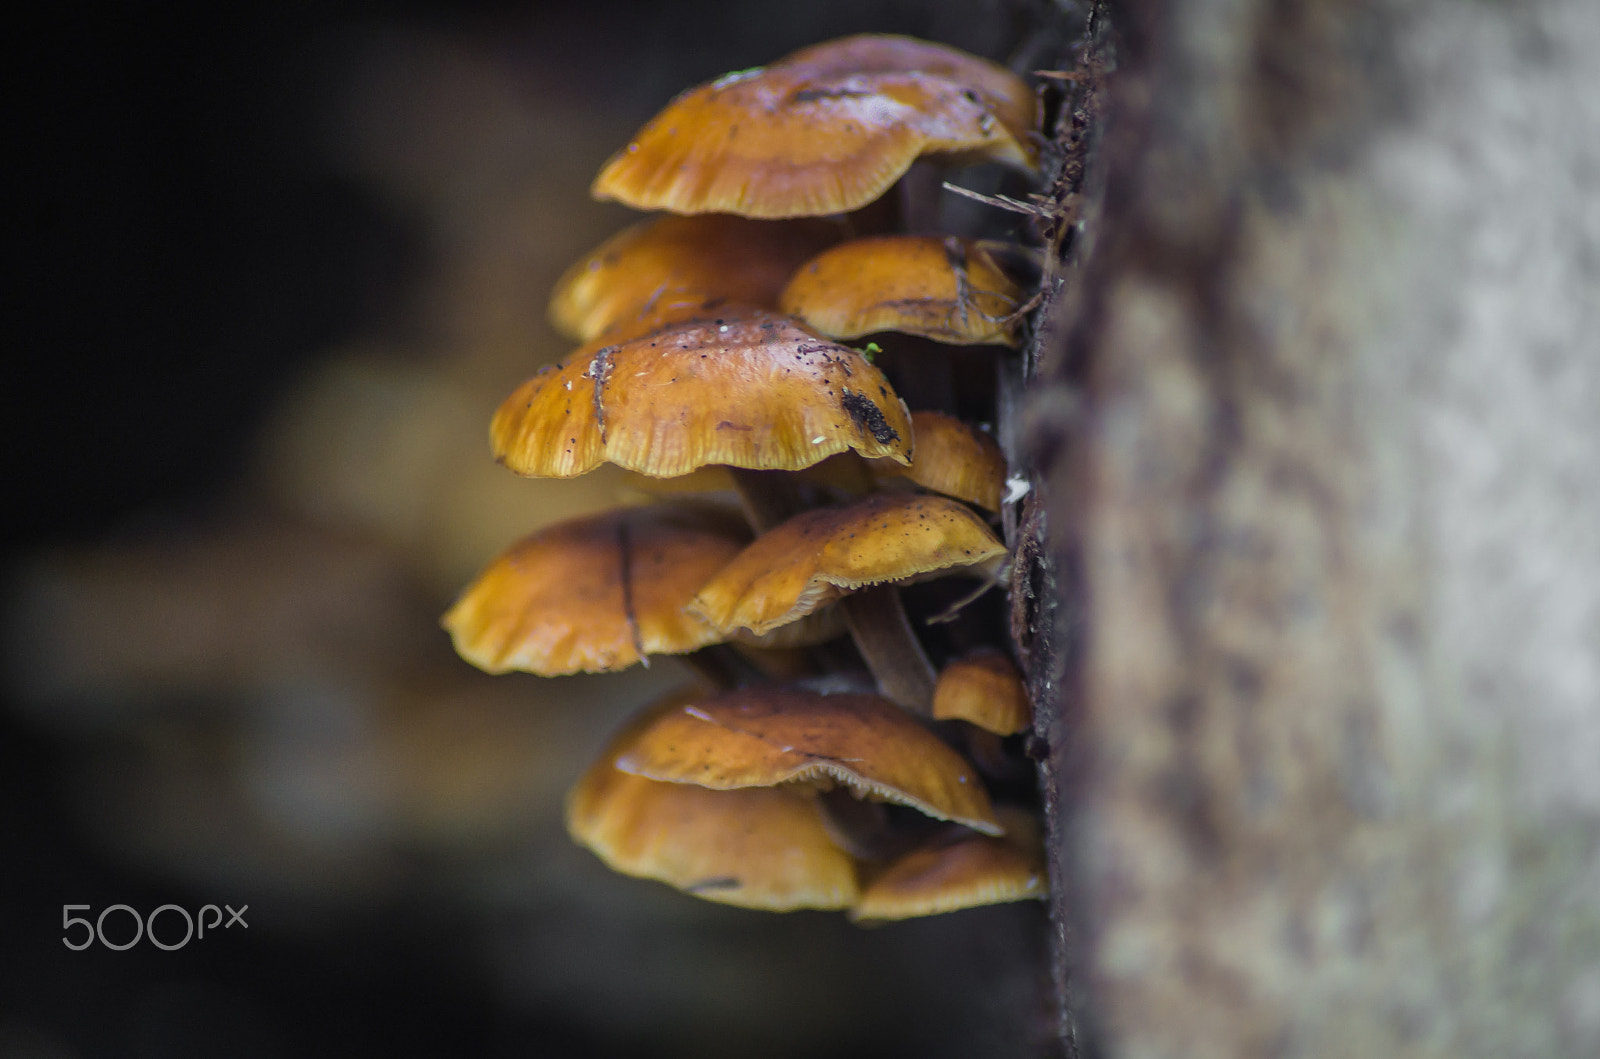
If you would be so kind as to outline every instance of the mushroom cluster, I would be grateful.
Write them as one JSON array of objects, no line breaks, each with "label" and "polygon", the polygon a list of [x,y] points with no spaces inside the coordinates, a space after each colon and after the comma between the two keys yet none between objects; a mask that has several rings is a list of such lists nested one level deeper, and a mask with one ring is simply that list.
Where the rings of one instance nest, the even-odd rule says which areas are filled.
[{"label": "mushroom cluster", "polygon": [[993,414],[993,359],[1018,342],[1024,290],[1005,246],[926,229],[928,181],[906,178],[921,168],[991,162],[1028,171],[1034,166],[1035,93],[1004,68],[939,43],[866,34],[821,44],[682,93],[601,169],[592,194],[663,214],[622,231],[566,271],[551,299],[551,321],[582,345],[517,388],[492,417],[495,458],[518,475],[571,478],[607,462],[652,479],[702,475],[712,490],[548,526],[497,556],[443,617],[460,656],[483,669],[554,675],[617,670],[663,654],[684,655],[704,682],[647,707],[626,724],[568,795],[571,834],[617,871],[663,881],[708,900],[761,909],[838,908],[861,920],[895,919],[1044,895],[1044,871],[1019,733],[1029,725],[1029,704],[991,606],[967,605],[1001,581],[1007,550],[990,525],[1001,507],[1007,464],[986,423]]}]

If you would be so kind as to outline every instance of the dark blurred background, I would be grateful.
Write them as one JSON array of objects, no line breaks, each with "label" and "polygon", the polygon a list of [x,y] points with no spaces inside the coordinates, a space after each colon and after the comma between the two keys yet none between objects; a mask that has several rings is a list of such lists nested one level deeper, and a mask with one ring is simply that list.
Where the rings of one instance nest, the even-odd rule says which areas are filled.
[{"label": "dark blurred background", "polygon": [[[605,480],[552,493],[493,469],[482,438],[493,403],[536,365],[565,351],[542,317],[549,285],[571,259],[631,220],[624,210],[587,201],[586,181],[634,127],[685,86],[842,33],[877,29],[932,37],[1003,59],[1024,46],[1051,3],[824,0],[804,4],[403,2],[55,7],[13,41],[21,266],[5,410],[4,708],[0,717],[0,1054],[48,1056],[429,1054],[640,1055],[1027,1055],[1048,1032],[1037,962],[1042,910],[1008,906],[866,932],[827,915],[765,916],[702,904],[652,883],[612,876],[564,837],[559,796],[618,718],[673,680],[670,672],[549,682],[478,675],[451,657],[435,616],[477,564],[534,523],[611,501]],[[249,904],[246,922],[177,949],[67,950],[61,906],[124,904],[143,914],[164,905]],[[132,935],[131,919],[112,913],[107,935]]]}]

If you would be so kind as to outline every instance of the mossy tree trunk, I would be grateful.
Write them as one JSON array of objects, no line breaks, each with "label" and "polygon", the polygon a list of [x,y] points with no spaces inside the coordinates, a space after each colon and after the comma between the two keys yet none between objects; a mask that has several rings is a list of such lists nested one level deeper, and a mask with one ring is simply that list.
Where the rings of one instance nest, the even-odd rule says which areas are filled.
[{"label": "mossy tree trunk", "polygon": [[1128,0],[1110,6],[1116,66],[1102,81],[1102,133],[1088,173],[1086,223],[1044,323],[1020,424],[1037,487],[1017,575],[1044,747],[1062,971],[1072,1000],[1068,1047],[1090,1055],[1203,1057],[1600,1054],[1600,101],[1600,9],[1588,0],[1494,3],[1223,0]]}]

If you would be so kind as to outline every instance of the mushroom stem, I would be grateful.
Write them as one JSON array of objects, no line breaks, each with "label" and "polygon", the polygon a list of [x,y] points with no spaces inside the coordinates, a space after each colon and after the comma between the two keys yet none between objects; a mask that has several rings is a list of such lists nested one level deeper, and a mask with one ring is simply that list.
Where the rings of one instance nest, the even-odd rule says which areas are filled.
[{"label": "mushroom stem", "polygon": [[764,674],[729,645],[718,644],[676,657],[707,685],[719,691],[728,691],[759,680]]},{"label": "mushroom stem", "polygon": [[803,510],[803,505],[790,475],[783,471],[768,471],[728,467],[747,519],[756,533],[763,533]]},{"label": "mushroom stem", "polygon": [[895,369],[891,376],[896,393],[906,401],[909,407],[922,411],[937,411],[953,415],[956,409],[953,364],[950,346],[923,338],[896,335],[882,338],[890,355],[884,359]]},{"label": "mushroom stem", "polygon": [[941,232],[940,215],[943,190],[943,172],[939,167],[923,162],[913,163],[897,184],[902,230],[912,234],[933,234]]},{"label": "mushroom stem", "polygon": [[903,219],[900,194],[885,194],[860,208],[837,217],[846,231],[846,238],[852,239],[899,232],[903,230]]},{"label": "mushroom stem", "polygon": [[858,797],[847,788],[836,787],[818,794],[817,806],[824,828],[835,845],[859,860],[873,862],[889,861],[910,851],[925,837],[920,828],[897,831],[893,825],[886,804]]},{"label": "mushroom stem", "polygon": [[881,693],[909,711],[922,716],[931,716],[931,702],[937,675],[915,635],[896,588],[892,585],[880,585],[847,596],[841,603],[852,638],[878,683]]}]

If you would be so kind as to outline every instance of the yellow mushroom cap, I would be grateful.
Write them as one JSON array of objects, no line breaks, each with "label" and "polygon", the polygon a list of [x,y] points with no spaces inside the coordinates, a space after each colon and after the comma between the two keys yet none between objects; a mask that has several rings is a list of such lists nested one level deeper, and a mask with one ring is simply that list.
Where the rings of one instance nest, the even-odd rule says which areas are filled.
[{"label": "yellow mushroom cap", "polygon": [[760,634],[794,620],[847,593],[876,583],[924,579],[962,568],[992,565],[1006,550],[986,524],[967,507],[942,497],[888,493],[874,495],[846,507],[817,509],[795,516],[758,537],[700,590],[689,607],[724,632],[744,627]]},{"label": "yellow mushroom cap", "polygon": [[950,664],[939,674],[933,697],[932,714],[938,720],[959,719],[1000,735],[1012,735],[1031,727],[1032,713],[1027,691],[1016,668],[1003,652],[986,647]]},{"label": "yellow mushroom cap", "polygon": [[522,670],[547,676],[620,669],[637,663],[644,655],[686,653],[727,638],[684,609],[700,584],[739,551],[750,535],[732,514],[707,507],[660,504],[619,510],[553,525],[513,545],[490,563],[466,589],[442,619],[461,657],[489,673]]},{"label": "yellow mushroom cap", "polygon": [[999,444],[991,436],[953,416],[933,411],[917,411],[911,416],[916,445],[910,467],[887,461],[873,461],[872,470],[879,477],[904,477],[921,487],[977,505],[991,511],[999,511],[1007,477],[1007,463]]},{"label": "yellow mushroom cap", "polygon": [[[882,195],[919,156],[953,154],[966,161],[985,158],[1031,169],[1035,158],[1025,130],[1032,128],[1033,95],[1005,70],[941,45],[913,41],[914,47],[874,46],[849,38],[807,50],[763,68],[737,72],[679,95],[606,164],[591,189],[596,198],[618,200],[635,208],[688,214],[717,212],[767,218],[827,215],[858,209]],[[854,48],[871,53],[865,69],[853,69],[846,62]],[[959,79],[972,64],[980,64],[985,74],[975,82]],[[997,97],[993,85],[1007,77],[1016,84]]]},{"label": "yellow mushroom cap", "polygon": [[729,306],[713,316],[678,322],[611,345],[588,344],[519,387],[498,409],[491,424],[491,442],[498,460],[523,475],[567,477],[582,474],[606,460],[656,478],[680,475],[708,464],[795,471],[852,448],[868,458],[885,457],[909,463],[912,437],[909,416],[884,376],[857,351],[821,338],[789,318],[761,310]]},{"label": "yellow mushroom cap", "polygon": [[891,701],[870,694],[823,695],[803,690],[758,686],[688,701],[659,713],[618,749],[616,768],[655,780],[727,790],[795,783],[846,786],[860,795],[912,807],[934,818],[951,820],[993,835],[1002,832],[977,773],[960,755]]},{"label": "yellow mushroom cap", "polygon": [[1001,271],[982,242],[954,237],[897,235],[855,239],[825,251],[798,268],[780,296],[779,307],[826,336],[843,339],[884,331],[904,332],[951,344],[1018,344],[1018,321],[1006,319],[1023,301],[1022,289]]},{"label": "yellow mushroom cap", "polygon": [[550,302],[550,319],[561,331],[583,342],[595,339],[609,328],[666,299],[679,304],[719,298],[775,309],[779,293],[796,268],[819,251],[840,240],[840,227],[825,221],[805,219],[766,223],[720,213],[689,217],[663,215],[626,228],[570,267],[558,281]]},{"label": "yellow mushroom cap", "polygon": [[1014,814],[1006,814],[1007,835],[1002,838],[970,833],[952,837],[902,855],[869,882],[849,916],[855,920],[896,920],[950,912],[973,907],[1046,897],[1048,886],[1043,850],[1034,827],[1013,827]]},{"label": "yellow mushroom cap", "polygon": [[788,788],[760,788],[724,791],[652,780],[614,768],[618,748],[627,744],[652,718],[681,701],[681,694],[647,709],[629,723],[568,794],[565,814],[570,835],[615,870],[632,876],[656,879],[710,901],[777,912],[801,908],[836,909],[852,906],[859,892],[853,859],[830,840],[810,793]]}]

